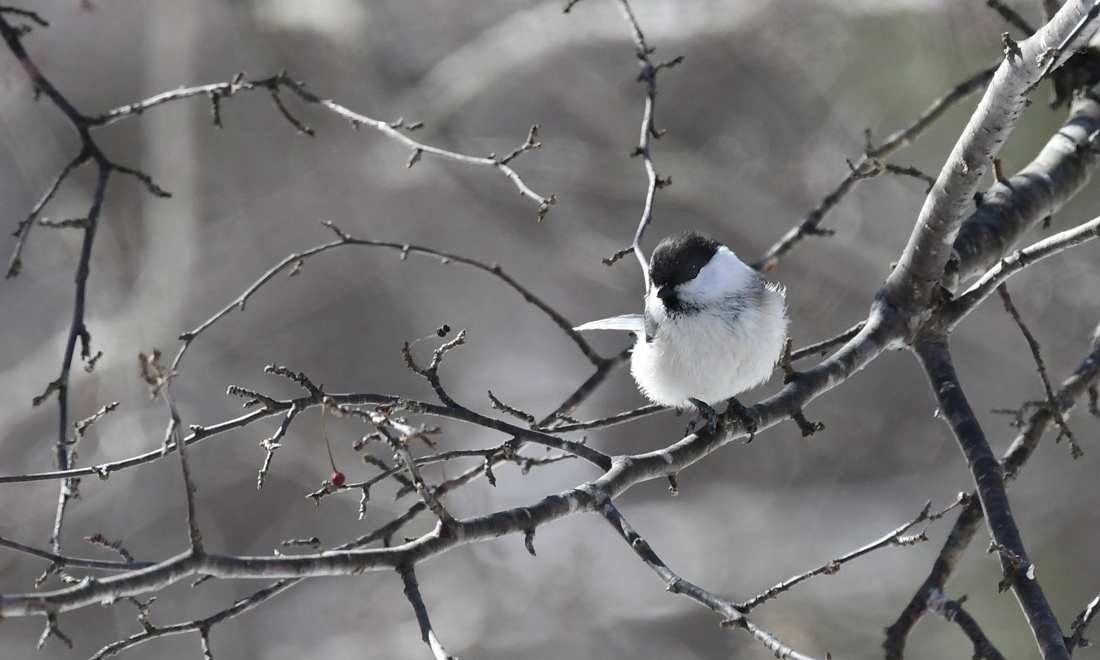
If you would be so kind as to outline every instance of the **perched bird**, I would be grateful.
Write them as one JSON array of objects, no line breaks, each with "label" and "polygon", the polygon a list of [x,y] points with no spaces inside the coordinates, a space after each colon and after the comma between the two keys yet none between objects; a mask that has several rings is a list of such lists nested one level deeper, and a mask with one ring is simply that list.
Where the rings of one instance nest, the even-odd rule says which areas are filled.
[{"label": "perched bird", "polygon": [[630,314],[586,323],[575,328],[580,331],[603,329],[631,331],[637,336],[631,359],[631,372],[642,393],[654,403],[684,409],[693,407],[706,417],[712,433],[717,423],[713,405],[725,400],[744,418],[749,434],[755,432],[755,418],[733,397],[768,380],[784,347],[788,322],[783,289],[742,262],[729,248],[698,232],[689,231],[664,238],[651,255],[644,314]]}]

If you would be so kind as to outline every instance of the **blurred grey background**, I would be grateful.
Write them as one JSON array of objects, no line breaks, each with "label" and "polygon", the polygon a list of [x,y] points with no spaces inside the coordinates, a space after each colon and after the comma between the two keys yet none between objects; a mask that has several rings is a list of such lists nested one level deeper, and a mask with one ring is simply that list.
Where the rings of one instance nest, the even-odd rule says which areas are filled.
[{"label": "blurred grey background", "polygon": [[[177,336],[211,316],[285,255],[331,240],[324,219],[359,237],[409,242],[495,262],[575,323],[641,308],[641,278],[631,258],[608,269],[600,260],[628,244],[643,205],[643,163],[632,158],[644,97],[626,25],[612,1],[584,0],[564,16],[562,1],[98,0],[90,12],[74,1],[26,4],[52,22],[24,38],[32,58],[77,107],[91,115],[174,88],[287,70],[316,93],[377,119],[424,121],[415,139],[470,155],[510,152],[537,122],[543,147],[513,163],[532,189],[559,199],[544,221],[498,172],[427,158],[407,170],[408,151],[378,134],[287,98],[288,107],[318,134],[298,136],[263,93],[242,93],[222,103],[223,130],[213,128],[206,100],[173,103],[96,132],[111,158],[150,173],[174,198],[154,199],[135,180],[113,178],[93,258],[88,319],[95,349],[106,353],[91,376],[75,367],[71,401],[74,421],[117,399],[121,408],[98,423],[79,449],[81,466],[122,458],[160,446],[167,417],[137,376],[137,351],[177,351]],[[905,125],[944,90],[1000,57],[1004,22],[980,1],[637,0],[632,4],[657,59],[686,58],[659,78],[655,163],[674,184],[659,194],[646,249],[667,233],[698,227],[753,260],[832,189],[863,149],[865,128],[880,138]],[[926,500],[941,508],[971,486],[968,472],[912,356],[889,353],[805,411],[827,430],[804,440],[791,423],[719,452],[680,475],[681,496],[672,499],[662,481],[635,487],[620,500],[624,514],[679,575],[737,601],[876,539],[916,515]],[[269,362],[304,371],[329,391],[385,392],[430,399],[428,386],[405,369],[399,347],[446,324],[467,330],[467,345],[449,355],[440,373],[452,395],[475,409],[490,411],[486,390],[538,416],[551,410],[590,374],[588,362],[544,316],[499,282],[472,269],[375,249],[346,247],[309,261],[297,278],[278,277],[193,344],[172,387],[187,424],[211,424],[241,414],[240,400],[223,394],[234,383],[280,396],[298,395],[286,381],[262,374]],[[450,652],[464,658],[766,658],[772,655],[743,632],[720,630],[712,613],[670,594],[603,521],[575,516],[539,530],[533,559],[516,536],[458,549],[423,565],[417,573],[437,632]],[[261,492],[254,482],[276,419],[206,441],[193,450],[203,531],[213,552],[266,555],[287,539],[318,536],[330,547],[365,533],[410,504],[379,488],[362,522],[350,493],[315,504],[304,496],[329,475],[318,414],[298,418]],[[57,404],[29,405],[57,374],[70,317],[79,232],[36,229],[27,245],[23,273],[0,288],[0,467],[5,475],[52,469]],[[837,236],[805,241],[770,276],[787,286],[795,346],[825,339],[859,321],[907,239],[925,190],[918,180],[881,177],[862,185],[824,222]],[[394,573],[312,581],[213,631],[216,658],[430,658]],[[925,545],[881,550],[757,609],[753,620],[799,650],[821,657],[876,657],[883,634],[924,578],[951,522],[932,525]],[[1081,413],[1070,420],[1086,456],[1073,462],[1065,445],[1044,444],[1010,492],[1024,538],[1057,615],[1067,625],[1099,589],[1096,421]],[[70,554],[110,557],[81,539],[95,533],[121,541],[138,559],[162,559],[186,547],[178,464],[173,459],[84,483],[68,514],[63,549]],[[47,100],[33,101],[25,74],[6,50],[0,56],[0,182],[4,222],[12,231],[78,146],[73,132]],[[1084,355],[1100,297],[1095,244],[1035,265],[1010,283],[1016,302],[1041,343],[1053,380],[1063,380]],[[963,382],[998,452],[1014,437],[1005,417],[989,413],[1042,395],[1024,338],[994,300],[962,325],[952,341]],[[1039,657],[1013,596],[996,592],[999,568],[980,533],[949,588],[1012,658]],[[39,618],[0,623],[0,657],[79,658],[139,630],[132,604],[120,603],[60,616],[75,650],[53,639],[35,655]],[[447,498],[458,517],[526,503],[596,476],[589,466],[567,461],[522,476],[516,468],[498,470],[496,489],[481,481]],[[52,525],[56,482],[0,486],[0,536],[46,548]],[[208,582],[193,590],[184,582],[158,595],[151,619],[158,626],[209,614],[265,584]],[[666,414],[588,436],[604,452],[642,452],[677,440],[685,419]],[[1065,118],[1047,107],[1044,85],[1002,155],[1008,173],[1023,167]],[[935,175],[977,99],[952,110],[924,139],[892,160]],[[969,657],[970,644],[953,626],[929,617],[911,638],[909,657]],[[589,419],[643,404],[624,368],[577,413]],[[356,421],[328,418],[338,464],[352,482],[373,474],[350,446],[368,430]],[[86,215],[93,175],[82,170],[44,213],[54,219]],[[0,552],[0,590],[27,591],[45,563]],[[128,652],[131,657],[200,658],[198,637],[192,635],[158,640]],[[504,438],[445,422],[440,449],[488,446]],[[1057,230],[1094,217],[1099,196],[1094,185],[1053,219]],[[608,356],[628,339],[605,332],[592,340]],[[1038,3],[1013,2],[1036,25]],[[743,400],[754,401],[779,388],[776,380]],[[9,254],[15,239],[3,231],[0,252]],[[426,519],[408,528],[410,536],[430,529]],[[415,349],[426,361],[434,339]]]}]

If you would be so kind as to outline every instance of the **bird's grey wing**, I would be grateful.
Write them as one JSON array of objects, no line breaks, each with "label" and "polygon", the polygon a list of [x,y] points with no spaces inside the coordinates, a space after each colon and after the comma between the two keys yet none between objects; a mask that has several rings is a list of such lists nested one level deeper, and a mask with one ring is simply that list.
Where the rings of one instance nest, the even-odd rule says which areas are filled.
[{"label": "bird's grey wing", "polygon": [[644,314],[643,325],[645,333],[645,339],[647,343],[652,343],[656,335],[658,328],[658,321],[650,314],[648,308]]},{"label": "bird's grey wing", "polygon": [[638,314],[628,314],[589,322],[573,328],[578,331],[597,330],[617,330],[633,332],[637,334],[643,333],[647,327],[642,315]]}]

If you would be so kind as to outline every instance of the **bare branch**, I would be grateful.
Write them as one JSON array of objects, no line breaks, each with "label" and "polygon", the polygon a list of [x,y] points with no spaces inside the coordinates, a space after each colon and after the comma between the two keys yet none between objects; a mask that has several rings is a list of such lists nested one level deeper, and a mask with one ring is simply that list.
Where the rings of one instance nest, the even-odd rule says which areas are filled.
[{"label": "bare branch", "polygon": [[390,429],[391,423],[384,415],[376,414],[371,417],[375,426],[388,443],[394,452],[395,462],[408,472],[417,493],[426,506],[439,520],[441,525],[445,526],[453,523],[454,519],[439,500],[435,496],[420,473],[418,465],[408,448],[407,436],[400,438],[395,437]]},{"label": "bare branch", "polygon": [[682,595],[705,606],[723,617],[722,626],[728,628],[738,627],[747,631],[767,648],[774,653],[775,657],[794,660],[811,660],[810,657],[796,651],[748,620],[737,604],[722,598],[683,579],[669,568],[655,553],[649,543],[634,530],[611,502],[607,501],[598,509],[601,514],[630,546],[643,562],[661,578],[670,593]]},{"label": "bare branch", "polygon": [[938,98],[913,123],[889,136],[877,147],[871,146],[869,134],[867,149],[857,164],[849,164],[849,171],[835,189],[831,192],[793,228],[751,265],[761,272],[770,272],[795,245],[808,236],[828,235],[828,231],[819,229],[820,223],[860,181],[873,177],[881,171],[874,163],[911,144],[948,110],[960,101],[988,84],[999,65],[994,65],[972,76]]},{"label": "bare branch", "polygon": [[154,565],[153,562],[145,562],[129,560],[121,562],[115,561],[94,560],[74,557],[63,556],[42,550],[0,537],[0,546],[49,561],[51,565],[56,566],[60,569],[67,568],[82,568],[102,570],[112,570],[117,571],[139,569]]},{"label": "bare branch", "polygon": [[991,534],[998,545],[1009,550],[1021,564],[1016,566],[1002,554],[1002,566],[1005,572],[1005,581],[1010,584],[1027,618],[1044,659],[1069,658],[1057,621],[1052,612],[1026,553],[1005,492],[1003,468],[994,457],[982,430],[970,408],[957,377],[945,342],[930,339],[915,346],[915,350],[927,373],[944,418],[951,427],[972,471],[981,503]]},{"label": "bare branch", "polygon": [[18,239],[9,262],[6,278],[10,279],[17,276],[20,272],[22,267],[21,253],[30,233],[31,228],[39,217],[44,208],[54,196],[61,185],[73,171],[89,161],[89,155],[83,152],[65,166],[53,180],[25,218],[18,225],[14,234]]},{"label": "bare branch", "polygon": [[937,590],[932,590],[928,599],[929,610],[943,617],[946,621],[956,623],[971,641],[974,647],[974,659],[984,658],[988,660],[1004,660],[1004,656],[994,647],[977,623],[961,606],[961,602],[953,601]]},{"label": "bare branch", "polygon": [[398,571],[401,576],[404,586],[404,593],[412,606],[420,627],[423,641],[429,645],[436,660],[455,660],[445,650],[432,628],[425,605],[422,598],[412,565],[405,565],[398,567]]},{"label": "bare branch", "polygon": [[[1047,73],[1036,60],[1049,43],[1060,43],[1072,34],[1086,10],[1086,0],[1070,0],[1055,17],[1032,37],[1019,44],[1021,56],[1003,61],[982,100],[943,168],[921,212],[908,244],[887,281],[884,292],[890,304],[912,318],[919,314],[938,287],[948,260],[952,255],[951,249],[981,177],[1014,126],[1026,103],[1026,93]],[[1073,39],[1075,45],[1081,36],[1092,35],[1091,27]]]},{"label": "bare branch", "polygon": [[945,271],[944,286],[953,290],[961,283],[984,272],[1021,240],[1027,231],[1055,213],[1087,184],[1098,161],[1097,139],[1100,134],[1100,87],[1094,87],[1089,94],[1078,95],[1071,105],[1069,117],[1031,162],[1006,181],[994,183],[981,197],[981,204],[962,224]]},{"label": "bare branch", "polygon": [[[781,582],[738,606],[738,610],[746,614],[761,604],[776,597],[802,582],[818,575],[832,575],[839,571],[842,565],[876,550],[890,546],[909,545],[926,540],[923,532],[915,537],[904,537],[905,533],[920,523],[934,519],[930,515],[931,505],[930,501],[915,518],[879,539],[829,562],[815,569]],[[942,512],[935,517],[943,516]]]},{"label": "bare branch", "polygon": [[[928,607],[928,599],[936,592],[942,592],[967,547],[973,538],[983,518],[981,503],[975,493],[967,496],[969,500],[949,534],[926,580],[907,605],[895,623],[888,627],[884,645],[887,660],[902,660],[907,636]],[[1042,407],[1032,415],[1002,458],[1006,486],[1011,481],[1022,466],[1027,462],[1042,436],[1053,420],[1052,411]],[[1074,374],[1063,383],[1055,397],[1065,415],[1074,405],[1077,399],[1084,395],[1100,376],[1100,337]]]},{"label": "bare branch", "polygon": [[940,314],[945,324],[951,328],[955,326],[1011,276],[1038,261],[1100,236],[1100,216],[1077,227],[1058,233],[1004,258],[986,272],[984,276],[961,295],[945,304]]},{"label": "bare branch", "polygon": [[[403,123],[382,121],[361,114],[331,100],[319,97],[308,91],[302,82],[294,80],[284,73],[266,79],[244,80],[242,76],[228,82],[215,83],[165,92],[141,101],[86,118],[86,124],[91,127],[105,126],[127,117],[138,115],[153,107],[180,100],[199,97],[215,99],[215,125],[221,125],[221,102],[240,91],[267,90],[282,115],[300,132],[311,135],[314,131],[295,118],[283,104],[280,92],[287,89],[305,103],[322,107],[347,120],[355,127],[366,125],[409,148],[417,154],[425,154],[469,165],[495,168],[513,183],[522,196],[530,198],[539,205],[538,218],[542,219],[556,200],[554,196],[543,197],[532,190],[509,164],[519,153],[514,154],[506,160],[494,157],[481,158],[457,153],[418,142],[402,132]],[[538,148],[529,146],[519,149],[520,153]]]},{"label": "bare branch", "polygon": [[1083,451],[1076,442],[1072,433],[1054,398],[1054,394],[1041,353],[1039,343],[1024,322],[1012,301],[1005,284],[1001,284],[997,290],[1001,297],[1005,308],[1019,328],[1024,336],[1034,359],[1046,396],[1046,401],[1061,432],[1060,437],[1065,436],[1071,448],[1071,454],[1075,459],[1083,455]]},{"label": "bare branch", "polygon": [[658,177],[650,149],[650,138],[660,138],[664,132],[658,129],[655,122],[656,76],[660,69],[674,66],[682,61],[682,57],[674,59],[662,66],[653,64],[649,57],[653,53],[653,49],[649,47],[634,15],[628,0],[618,0],[618,5],[628,25],[635,48],[635,55],[641,71],[638,79],[646,84],[647,93],[639,135],[639,141],[633,155],[641,157],[644,163],[647,179],[647,189],[642,214],[635,233],[631,248],[640,264],[647,293],[650,287],[648,262],[641,247],[641,240],[647,227],[652,220],[655,196],[658,189],[671,181],[663,181]]},{"label": "bare branch", "polygon": [[1100,610],[1100,596],[1096,596],[1078,616],[1073,623],[1071,627],[1073,631],[1072,635],[1066,640],[1066,644],[1071,654],[1076,648],[1085,646],[1087,641],[1083,636],[1089,626]]}]

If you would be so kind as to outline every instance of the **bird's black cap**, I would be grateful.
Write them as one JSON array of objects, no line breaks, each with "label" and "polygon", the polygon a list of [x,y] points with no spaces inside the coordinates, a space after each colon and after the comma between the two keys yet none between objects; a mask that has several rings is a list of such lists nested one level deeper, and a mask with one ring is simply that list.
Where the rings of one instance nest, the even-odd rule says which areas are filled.
[{"label": "bird's black cap", "polygon": [[660,287],[668,285],[674,286],[694,279],[702,267],[708,263],[721,246],[720,243],[700,233],[693,231],[688,231],[667,237],[658,244],[651,257],[650,273],[653,286]]}]

